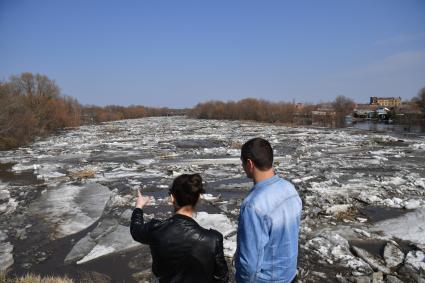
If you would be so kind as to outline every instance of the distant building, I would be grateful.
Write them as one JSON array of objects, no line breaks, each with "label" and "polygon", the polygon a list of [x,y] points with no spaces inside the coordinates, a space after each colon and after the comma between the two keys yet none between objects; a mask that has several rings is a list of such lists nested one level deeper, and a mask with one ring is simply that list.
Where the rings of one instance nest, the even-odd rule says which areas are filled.
[{"label": "distant building", "polygon": [[375,112],[377,115],[379,119],[383,120],[388,119],[388,114],[390,111],[391,110],[385,107],[380,107],[378,108],[377,108]]},{"label": "distant building", "polygon": [[369,118],[373,116],[373,114],[378,107],[379,107],[378,105],[364,104],[357,104],[354,110],[353,111],[353,116],[356,118]]},{"label": "distant building", "polygon": [[394,97],[370,97],[370,105],[384,106],[387,107],[395,107],[400,105],[401,103],[401,97],[396,98]]}]

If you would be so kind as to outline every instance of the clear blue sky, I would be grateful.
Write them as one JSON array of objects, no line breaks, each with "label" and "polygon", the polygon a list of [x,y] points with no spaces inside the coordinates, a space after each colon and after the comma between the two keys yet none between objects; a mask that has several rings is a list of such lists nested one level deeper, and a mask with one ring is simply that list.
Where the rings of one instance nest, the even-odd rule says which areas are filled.
[{"label": "clear blue sky", "polygon": [[319,1],[229,0],[144,0],[130,1],[0,0],[0,80],[7,80],[10,75],[29,71],[44,74],[55,80],[65,94],[77,98],[81,103],[101,105],[114,104],[124,105],[137,104],[152,106],[189,107],[206,100],[237,100],[247,97],[253,97],[276,101],[316,102],[333,100],[337,95],[345,95],[359,102],[369,102],[369,96],[399,96],[410,100],[425,84],[425,0],[323,0]]}]

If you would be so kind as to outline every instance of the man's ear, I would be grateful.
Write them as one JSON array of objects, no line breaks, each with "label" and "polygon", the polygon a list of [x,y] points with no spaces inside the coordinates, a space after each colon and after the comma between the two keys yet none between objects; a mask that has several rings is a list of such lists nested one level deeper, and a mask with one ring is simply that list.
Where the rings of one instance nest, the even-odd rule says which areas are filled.
[{"label": "man's ear", "polygon": [[247,159],[247,164],[250,171],[252,171],[254,168],[255,167],[253,161],[251,159]]}]

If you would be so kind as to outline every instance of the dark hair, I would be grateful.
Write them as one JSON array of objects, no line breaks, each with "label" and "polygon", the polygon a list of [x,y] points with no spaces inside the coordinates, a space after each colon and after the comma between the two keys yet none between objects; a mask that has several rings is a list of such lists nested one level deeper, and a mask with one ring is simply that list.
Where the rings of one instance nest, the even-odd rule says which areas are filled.
[{"label": "dark hair", "polygon": [[241,152],[241,159],[244,164],[246,164],[247,160],[250,159],[258,169],[263,170],[267,170],[271,168],[273,164],[273,152],[272,148],[270,144],[267,140],[260,138],[253,138],[245,143],[242,147]]},{"label": "dark hair", "polygon": [[174,179],[173,183],[169,191],[169,193],[173,195],[176,200],[178,206],[182,207],[188,205],[195,206],[199,198],[201,193],[205,193],[202,183],[202,177],[198,174],[183,174]]}]

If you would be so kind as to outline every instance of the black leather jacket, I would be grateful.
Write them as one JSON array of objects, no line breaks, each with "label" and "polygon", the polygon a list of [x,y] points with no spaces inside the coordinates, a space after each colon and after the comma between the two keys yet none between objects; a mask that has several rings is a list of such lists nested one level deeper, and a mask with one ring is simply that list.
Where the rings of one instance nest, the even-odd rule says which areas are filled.
[{"label": "black leather jacket", "polygon": [[223,237],[221,233],[212,229],[208,230],[203,228],[193,219],[187,216],[176,214],[170,218],[162,221],[154,219],[147,223],[144,222],[142,209],[135,208],[132,215],[130,230],[133,239],[141,243],[150,245],[153,262],[152,267],[153,272],[158,279],[160,283],[171,282],[175,283],[180,282],[192,282],[196,283],[209,282],[228,282],[228,269],[223,252]]}]

